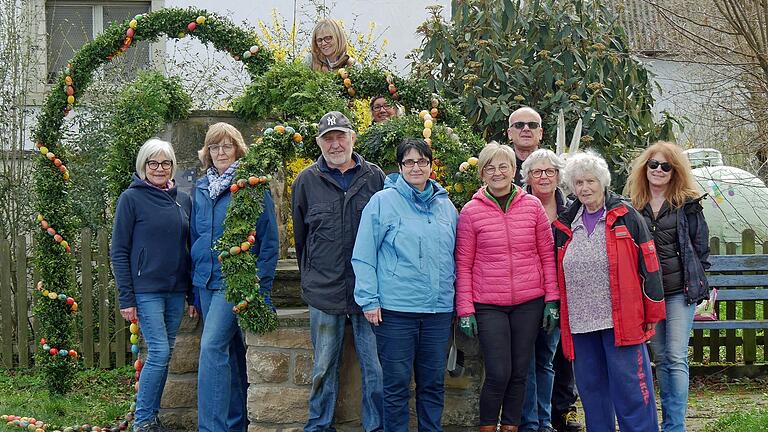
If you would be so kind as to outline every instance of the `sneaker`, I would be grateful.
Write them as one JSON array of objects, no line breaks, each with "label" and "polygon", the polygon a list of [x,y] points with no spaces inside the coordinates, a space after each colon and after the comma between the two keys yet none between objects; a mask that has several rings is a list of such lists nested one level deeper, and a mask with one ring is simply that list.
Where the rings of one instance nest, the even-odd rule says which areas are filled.
[{"label": "sneaker", "polygon": [[156,416],[154,419],[139,426],[134,425],[133,432],[165,432],[169,431],[165,427]]},{"label": "sneaker", "polygon": [[576,410],[575,408],[572,408],[567,411],[561,415],[553,418],[553,428],[558,432],[579,432],[583,431],[583,427],[578,421]]}]

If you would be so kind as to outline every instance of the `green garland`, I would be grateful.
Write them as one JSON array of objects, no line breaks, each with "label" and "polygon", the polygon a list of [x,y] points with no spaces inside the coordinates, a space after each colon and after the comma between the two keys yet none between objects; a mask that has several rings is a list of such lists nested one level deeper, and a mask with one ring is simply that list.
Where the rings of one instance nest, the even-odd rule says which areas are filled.
[{"label": "green garland", "polygon": [[263,212],[263,198],[265,191],[269,190],[269,182],[283,161],[286,152],[292,152],[297,141],[301,141],[301,135],[295,132],[293,128],[280,125],[273,130],[267,130],[262,140],[251,146],[248,153],[241,159],[230,187],[232,197],[224,223],[224,232],[216,244],[227,286],[226,299],[236,305],[232,311],[238,315],[241,328],[261,335],[277,328],[277,315],[266,302],[260,290],[255,254],[259,252],[247,253],[255,240],[255,225]]},{"label": "green garland", "polygon": [[141,145],[148,139],[154,136],[163,124],[188,117],[191,106],[191,97],[185,92],[178,78],[166,78],[160,72],[150,71],[140,73],[138,78],[122,91],[115,108],[115,115],[110,121],[110,141],[108,146],[107,173],[107,182],[109,194],[114,208],[120,194],[129,187],[135,167],[136,156]]},{"label": "green garland", "polygon": [[[484,144],[481,138],[470,131],[468,126],[461,124],[454,128],[434,122],[429,128],[431,132],[429,137],[433,154],[433,177],[450,191],[449,197],[457,208],[461,208],[471,197],[479,185],[479,180],[460,171],[461,164],[479,153]],[[392,171],[396,169],[395,149],[404,138],[424,138],[425,121],[417,114],[395,118],[387,122],[372,125],[358,138],[356,150],[368,160],[388,170]],[[462,184],[457,191],[456,184]]]},{"label": "green garland", "polygon": [[[68,156],[60,142],[65,115],[71,111],[90,83],[94,71],[131,47],[133,43],[140,41],[155,41],[162,36],[178,38],[191,34],[204,43],[211,43],[215,48],[229,52],[235,59],[243,62],[251,75],[257,76],[265,71],[273,61],[272,54],[261,46],[255,34],[237,27],[228,19],[200,9],[190,8],[185,9],[169,8],[146,14],[138,15],[134,19],[112,25],[91,42],[85,45],[77,52],[47,96],[34,132],[34,139],[43,156],[37,160],[34,174],[37,210],[63,239],[75,238],[76,231],[67,184],[70,174],[66,167]],[[36,236],[35,262],[37,271],[49,290],[77,294],[73,259],[68,250],[44,231],[40,231]],[[41,333],[52,346],[72,346],[72,319],[59,304],[37,301],[33,308]],[[69,391],[76,363],[45,354],[38,350],[35,361],[43,369],[47,386],[52,393],[64,393]]]}]

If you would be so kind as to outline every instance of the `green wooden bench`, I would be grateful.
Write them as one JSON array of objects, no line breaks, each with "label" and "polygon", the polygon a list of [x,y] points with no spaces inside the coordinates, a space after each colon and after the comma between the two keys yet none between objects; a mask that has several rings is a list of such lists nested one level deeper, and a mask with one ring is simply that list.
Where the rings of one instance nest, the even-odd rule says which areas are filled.
[{"label": "green wooden bench", "polygon": [[[726,362],[736,362],[736,346],[743,346],[743,357],[745,364],[752,364],[759,360],[757,356],[757,346],[763,345],[762,362],[767,362],[768,340],[766,336],[768,325],[768,255],[710,255],[711,266],[708,277],[710,287],[718,289],[716,308],[720,320],[712,321],[695,321],[693,326],[694,332],[692,343],[694,350],[694,361],[703,361],[703,346],[710,346],[710,362],[720,362],[719,348],[724,345],[726,349]],[[762,317],[757,316],[757,302],[762,302],[763,308]],[[736,314],[740,304],[742,314]],[[762,329],[762,335],[757,334]],[[709,331],[707,337],[705,330]]]}]

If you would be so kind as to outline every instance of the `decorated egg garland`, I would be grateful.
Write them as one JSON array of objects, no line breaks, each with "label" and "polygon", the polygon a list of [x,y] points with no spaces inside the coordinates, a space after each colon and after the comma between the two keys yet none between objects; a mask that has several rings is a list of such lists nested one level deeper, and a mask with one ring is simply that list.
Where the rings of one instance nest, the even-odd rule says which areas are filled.
[{"label": "decorated egg garland", "polygon": [[78,310],[78,305],[74,298],[62,293],[51,292],[44,288],[43,282],[39,281],[36,286],[36,290],[41,293],[42,296],[51,300],[56,300],[61,301],[65,303],[70,306],[70,310],[74,315]]},{"label": "decorated egg garland", "polygon": [[[64,118],[79,101],[79,97],[87,88],[95,71],[104,64],[125,52],[137,42],[180,33],[194,35],[203,43],[213,45],[216,49],[233,53],[248,51],[252,54],[242,61],[252,77],[262,74],[273,60],[270,50],[260,49],[261,44],[254,33],[233,24],[227,17],[219,17],[204,10],[192,8],[165,8],[150,13],[138,15],[121,23],[115,23],[78,50],[50,91],[42,108],[34,133],[34,139],[44,158],[45,164],[53,164],[61,171],[63,182],[54,182],[42,163],[38,163],[35,175],[35,191],[38,198],[36,205],[40,214],[52,217],[40,219],[48,226],[45,230],[67,251],[71,251],[71,246],[64,238],[75,230],[73,219],[66,214],[71,205],[65,182],[70,179],[70,173],[60,155],[63,151],[59,143],[65,123]],[[56,280],[56,287],[71,287],[76,283],[72,258],[67,258],[55,248],[48,247],[39,233],[37,240],[36,266],[43,280]],[[48,388],[57,393],[68,392],[74,368],[62,368],[44,360],[40,366],[43,370]],[[46,329],[48,340],[69,340],[71,331],[68,326],[55,326],[56,319],[47,319],[46,314],[57,313],[56,309],[45,308],[34,311],[42,327]],[[49,232],[51,225],[56,229]]]},{"label": "decorated egg garland", "polygon": [[63,238],[54,228],[50,226],[50,223],[46,220],[42,214],[38,214],[37,220],[40,224],[42,230],[47,232],[51,236],[53,237],[54,241],[60,245],[69,254],[71,254],[71,247],[67,241],[63,239]]}]

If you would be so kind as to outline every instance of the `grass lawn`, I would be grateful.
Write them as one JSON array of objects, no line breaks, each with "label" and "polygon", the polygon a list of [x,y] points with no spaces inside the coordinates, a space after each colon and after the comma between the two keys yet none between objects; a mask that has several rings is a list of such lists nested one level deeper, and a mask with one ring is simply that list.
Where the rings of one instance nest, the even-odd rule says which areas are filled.
[{"label": "grass lawn", "polygon": [[737,412],[722,417],[706,429],[706,432],[768,432],[768,410],[752,410],[747,412]]},{"label": "grass lawn", "polygon": [[[87,424],[103,426],[113,425],[127,413],[134,398],[134,393],[129,381],[135,372],[130,365],[122,368],[113,370],[85,369],[79,371],[75,379],[73,390],[68,394],[60,396],[52,396],[48,394],[41,375],[34,370],[0,370],[0,415],[13,415],[25,417],[32,417],[55,426],[69,426]],[[4,421],[0,426],[0,431],[20,429],[6,427]]]}]

